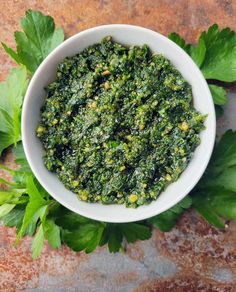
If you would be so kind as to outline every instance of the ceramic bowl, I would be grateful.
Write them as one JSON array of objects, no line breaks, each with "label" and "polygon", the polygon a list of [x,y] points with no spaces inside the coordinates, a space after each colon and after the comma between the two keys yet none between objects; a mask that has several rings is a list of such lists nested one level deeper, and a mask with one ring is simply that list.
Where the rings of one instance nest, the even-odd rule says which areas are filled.
[{"label": "ceramic bowl", "polygon": [[[39,67],[31,80],[27,90],[23,105],[22,116],[22,137],[25,153],[30,166],[37,179],[53,198],[69,209],[84,216],[97,220],[109,222],[128,222],[142,220],[160,214],[173,206],[185,197],[193,188],[199,180],[207,167],[214,146],[216,121],[215,120],[215,112],[212,97],[207,84],[202,74],[191,58],[178,46],[173,42],[161,34],[145,28],[129,25],[120,25],[115,24],[95,27],[81,32],[69,38],[48,55]],[[36,136],[35,132],[40,118],[40,111],[45,99],[45,92],[44,88],[55,79],[55,75],[58,63],[68,56],[72,56],[80,52],[89,46],[99,42],[107,35],[112,36],[115,41],[125,45],[140,45],[147,44],[154,53],[160,53],[170,60],[175,67],[180,71],[182,75],[192,87],[194,103],[195,108],[203,114],[208,114],[205,124],[206,129],[200,133],[201,143],[194,153],[193,157],[188,166],[177,181],[173,183],[159,196],[157,200],[148,205],[142,206],[136,209],[127,208],[123,205],[104,205],[96,203],[89,203],[80,201],[75,194],[65,188],[56,175],[48,171],[44,165],[42,157],[44,152],[41,142]]]}]

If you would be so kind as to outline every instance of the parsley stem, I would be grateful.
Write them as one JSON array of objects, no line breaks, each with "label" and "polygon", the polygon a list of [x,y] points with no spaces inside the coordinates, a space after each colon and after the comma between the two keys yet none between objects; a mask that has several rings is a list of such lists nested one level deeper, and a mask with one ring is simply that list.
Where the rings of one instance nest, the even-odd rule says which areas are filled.
[{"label": "parsley stem", "polygon": [[19,185],[12,182],[6,180],[2,178],[0,178],[0,183],[1,183],[11,186],[18,188],[22,188],[23,187]]}]

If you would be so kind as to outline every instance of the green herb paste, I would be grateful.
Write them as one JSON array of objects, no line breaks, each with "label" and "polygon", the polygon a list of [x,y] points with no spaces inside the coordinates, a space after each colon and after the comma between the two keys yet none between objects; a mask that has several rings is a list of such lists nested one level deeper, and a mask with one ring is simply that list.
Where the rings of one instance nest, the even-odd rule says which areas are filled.
[{"label": "green herb paste", "polygon": [[48,170],[55,173],[67,188],[76,194],[83,201],[92,202],[124,204],[129,207],[135,207],[152,202],[172,182],[176,181],[191,160],[193,153],[200,141],[199,134],[204,128],[204,117],[193,107],[191,86],[185,81],[181,75],[165,57],[159,54],[152,54],[147,45],[127,47],[113,41],[111,37],[106,37],[101,43],[93,45],[75,56],[66,58],[58,67],[55,81],[47,87],[47,97],[41,111],[41,120],[37,130],[37,135],[42,142],[45,150],[44,162]]}]

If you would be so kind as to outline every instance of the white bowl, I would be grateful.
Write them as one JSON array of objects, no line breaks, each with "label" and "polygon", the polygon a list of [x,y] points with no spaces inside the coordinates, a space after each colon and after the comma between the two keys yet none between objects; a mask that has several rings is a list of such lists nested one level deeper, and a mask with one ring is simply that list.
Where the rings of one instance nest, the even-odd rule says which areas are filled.
[{"label": "white bowl", "polygon": [[[38,180],[41,184],[48,192],[56,200],[69,209],[84,216],[97,220],[109,222],[129,222],[141,220],[160,214],[173,206],[181,200],[189,193],[199,180],[205,170],[210,158],[213,149],[215,137],[215,126],[216,126],[214,105],[212,99],[208,86],[203,76],[198,68],[189,56],[179,47],[173,42],[164,36],[151,30],[136,26],[135,25],[106,25],[93,28],[86,30],[75,35],[68,39],[54,50],[42,63],[37,70],[30,82],[24,101],[22,115],[22,136],[23,144],[26,156],[32,170]],[[185,171],[181,175],[177,182],[173,183],[159,196],[157,200],[148,205],[142,206],[136,209],[127,208],[123,205],[103,205],[96,203],[88,203],[79,201],[76,195],[64,187],[55,174],[48,171],[45,167],[42,160],[43,150],[41,143],[35,134],[36,128],[40,118],[40,110],[45,98],[45,93],[44,88],[55,79],[55,74],[58,63],[66,57],[74,55],[91,45],[100,41],[107,35],[113,36],[114,40],[126,45],[140,45],[147,44],[153,52],[161,53],[170,60],[192,87],[195,108],[203,114],[208,114],[205,124],[206,128],[201,134],[201,143],[196,150],[192,159]]]}]

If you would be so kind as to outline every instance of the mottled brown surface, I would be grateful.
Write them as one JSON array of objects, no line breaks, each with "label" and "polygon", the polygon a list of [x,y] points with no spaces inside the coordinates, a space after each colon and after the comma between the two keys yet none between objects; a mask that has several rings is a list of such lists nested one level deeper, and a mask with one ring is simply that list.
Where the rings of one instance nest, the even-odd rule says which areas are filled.
[{"label": "mottled brown surface", "polygon": [[[236,223],[231,222],[225,231],[218,231],[211,227],[192,211],[188,211],[181,219],[175,229],[167,234],[155,231],[151,240],[127,246],[127,253],[111,255],[103,247],[91,255],[75,253],[66,248],[62,248],[58,251],[52,250],[46,245],[42,255],[38,260],[32,261],[30,256],[31,238],[24,239],[17,250],[13,247],[15,236],[15,230],[0,226],[0,291],[17,291],[21,290],[34,291],[159,291],[236,291]],[[236,1],[190,0],[166,0],[158,1],[150,0],[142,1],[120,0],[108,1],[44,0],[6,1],[0,0],[1,15],[0,20],[0,39],[9,45],[14,46],[13,32],[19,28],[18,23],[27,8],[38,9],[53,16],[58,26],[62,26],[68,36],[95,25],[113,23],[127,23],[141,25],[166,34],[172,31],[180,32],[189,42],[194,42],[201,31],[216,21],[221,26],[229,26],[236,30]],[[229,126],[235,127],[235,114],[236,106],[234,96],[226,110],[226,114],[220,121],[220,132]],[[0,48],[0,80],[4,79],[9,69],[13,64]],[[12,156],[9,152],[4,162],[10,167],[14,166]],[[0,172],[0,176],[10,179],[5,172]]]}]

